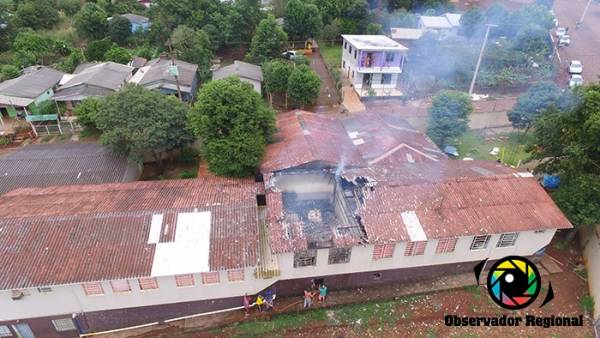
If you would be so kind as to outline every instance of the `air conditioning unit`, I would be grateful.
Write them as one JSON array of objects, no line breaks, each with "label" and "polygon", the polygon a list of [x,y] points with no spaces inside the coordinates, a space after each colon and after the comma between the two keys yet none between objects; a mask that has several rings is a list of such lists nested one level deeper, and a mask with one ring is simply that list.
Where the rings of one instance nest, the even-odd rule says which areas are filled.
[{"label": "air conditioning unit", "polygon": [[24,291],[22,290],[12,290],[11,299],[14,300],[18,300],[24,297],[25,295]]}]

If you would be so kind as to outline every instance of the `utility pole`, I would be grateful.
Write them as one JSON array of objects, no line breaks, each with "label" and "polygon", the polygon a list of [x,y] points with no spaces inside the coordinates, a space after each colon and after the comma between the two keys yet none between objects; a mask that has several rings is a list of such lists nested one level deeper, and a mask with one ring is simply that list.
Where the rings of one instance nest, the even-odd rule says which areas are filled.
[{"label": "utility pole", "polygon": [[491,24],[486,24],[487,27],[484,39],[480,52],[476,66],[475,72],[471,82],[468,94],[469,94],[470,97],[473,93],[474,88],[480,67],[483,55],[487,42],[489,35],[490,29],[493,27],[497,27],[497,25]]},{"label": "utility pole", "polygon": [[171,75],[173,75],[175,79],[176,83],[177,91],[180,102],[183,102],[179,81],[179,72],[175,62],[175,60],[170,39],[167,41],[167,45],[169,48],[169,53],[171,61],[171,65],[174,69],[170,70]]},{"label": "utility pole", "polygon": [[592,1],[593,0],[589,0],[584,10],[580,19],[576,24],[576,27],[578,27],[582,25],[585,17]]}]

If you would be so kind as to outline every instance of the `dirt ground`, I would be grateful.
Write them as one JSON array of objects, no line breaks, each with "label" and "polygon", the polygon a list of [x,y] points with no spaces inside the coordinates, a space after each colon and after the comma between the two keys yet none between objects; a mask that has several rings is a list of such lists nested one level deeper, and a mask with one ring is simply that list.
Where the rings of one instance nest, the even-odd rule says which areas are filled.
[{"label": "dirt ground", "polygon": [[334,113],[336,112],[339,99],[336,89],[334,80],[331,77],[327,69],[324,61],[320,53],[318,51],[311,56],[307,56],[310,62],[310,67],[318,74],[322,81],[322,83],[319,95],[315,105],[311,107],[307,107],[307,110],[319,113]]}]

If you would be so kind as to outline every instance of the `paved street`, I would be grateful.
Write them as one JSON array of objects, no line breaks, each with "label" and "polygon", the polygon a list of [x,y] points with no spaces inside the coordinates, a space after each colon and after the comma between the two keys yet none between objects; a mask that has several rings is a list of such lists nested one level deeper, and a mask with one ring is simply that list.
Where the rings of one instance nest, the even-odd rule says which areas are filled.
[{"label": "paved street", "polygon": [[554,9],[560,26],[568,27],[572,45],[558,50],[562,61],[558,78],[561,86],[567,84],[569,76],[568,73],[568,65],[571,60],[578,60],[582,62],[584,67],[583,75],[585,83],[593,82],[597,82],[600,74],[600,4],[592,1],[582,26],[577,30],[575,24],[581,17],[588,0],[555,0]]}]

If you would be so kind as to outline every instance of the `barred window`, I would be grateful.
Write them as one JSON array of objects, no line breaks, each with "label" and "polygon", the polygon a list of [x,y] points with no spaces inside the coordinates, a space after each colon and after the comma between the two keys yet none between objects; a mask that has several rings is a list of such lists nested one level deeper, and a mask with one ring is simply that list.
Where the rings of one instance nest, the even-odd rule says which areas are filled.
[{"label": "barred window", "polygon": [[113,292],[117,293],[130,292],[131,290],[128,280],[118,280],[114,281],[110,281]]},{"label": "barred window", "polygon": [[385,53],[385,61],[388,62],[393,62],[395,58],[395,53]]},{"label": "barred window", "polygon": [[414,242],[409,242],[407,243],[404,255],[407,256],[411,256],[424,255],[427,243],[427,241],[416,241]]},{"label": "barred window", "polygon": [[38,287],[37,289],[39,293],[48,293],[52,292],[52,288],[50,287]]},{"label": "barred window", "polygon": [[439,239],[438,244],[436,250],[436,254],[447,253],[454,252],[457,241],[457,237],[450,237],[446,238],[443,238]]},{"label": "barred window", "polygon": [[220,272],[207,272],[201,274],[203,284],[213,284],[218,283],[220,282],[219,273]]},{"label": "barred window", "polygon": [[501,235],[499,240],[497,244],[497,247],[509,247],[514,246],[516,241],[518,237],[518,233],[516,232],[512,232],[514,233],[506,233]]},{"label": "barred window", "polygon": [[75,324],[74,324],[72,319],[70,318],[65,318],[61,319],[56,319],[52,320],[52,322],[57,332],[76,330]]},{"label": "barred window", "polygon": [[0,325],[0,337],[12,337],[13,335],[10,330],[8,326],[4,325]]},{"label": "barred window", "polygon": [[395,248],[395,244],[378,244],[374,246],[372,259],[377,260],[387,258],[392,258]]},{"label": "barred window", "polygon": [[329,251],[328,264],[338,264],[347,263],[350,261],[351,255],[351,248],[330,248]]},{"label": "barred window", "polygon": [[104,293],[101,283],[97,282],[90,282],[86,283],[83,283],[82,286],[86,295],[88,296],[97,295],[103,295]]},{"label": "barred window", "polygon": [[139,285],[141,290],[151,290],[158,289],[158,284],[156,278],[152,277],[147,277],[149,278],[142,278],[138,279]]},{"label": "barred window", "polygon": [[244,279],[244,271],[243,269],[240,269],[236,270],[229,270],[228,273],[228,280],[231,282],[239,281],[243,281]]},{"label": "barred window", "polygon": [[294,254],[294,267],[315,266],[316,262],[317,250],[313,249],[311,250],[302,251],[296,252]]},{"label": "barred window", "polygon": [[177,287],[187,287],[194,286],[195,283],[194,278],[192,274],[187,274],[183,275],[177,275],[175,276],[176,284]]},{"label": "barred window", "polygon": [[487,246],[489,242],[491,236],[489,235],[482,235],[480,236],[474,236],[473,240],[470,247],[470,250],[478,250],[485,249]]}]

